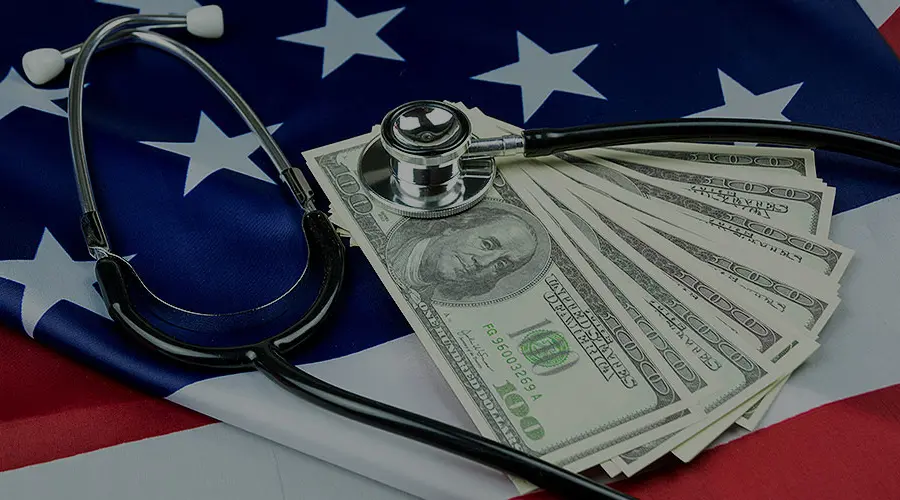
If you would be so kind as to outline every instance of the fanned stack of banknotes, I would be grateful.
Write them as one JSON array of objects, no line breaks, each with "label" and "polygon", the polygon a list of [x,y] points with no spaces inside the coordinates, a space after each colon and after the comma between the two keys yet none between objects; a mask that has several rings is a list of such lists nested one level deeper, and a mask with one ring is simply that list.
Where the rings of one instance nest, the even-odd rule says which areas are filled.
[{"label": "fanned stack of banknotes", "polygon": [[[709,144],[651,144],[581,150],[543,158],[498,157],[498,173],[486,200],[459,215],[433,220],[402,218],[381,208],[360,186],[355,165],[365,145],[378,135],[375,127],[370,133],[303,154],[329,199],[333,221],[366,256],[481,434],[576,472],[604,470],[609,476],[635,475],[669,453],[688,463],[733,425],[754,430],[789,377],[818,347],[817,337],[839,304],[839,282],[854,252],[828,239],[835,191],[817,177],[812,150]],[[490,138],[522,130],[455,102],[470,116],[476,136]],[[523,492],[534,487],[511,477]]]}]

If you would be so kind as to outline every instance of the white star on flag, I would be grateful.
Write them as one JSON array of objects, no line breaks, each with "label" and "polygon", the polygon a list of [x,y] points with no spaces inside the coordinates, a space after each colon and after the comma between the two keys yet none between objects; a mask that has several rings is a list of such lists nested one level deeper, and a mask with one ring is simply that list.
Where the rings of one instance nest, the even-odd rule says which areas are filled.
[{"label": "white star on flag", "polygon": [[592,45],[552,54],[546,51],[521,33],[517,31],[517,38],[519,61],[473,77],[473,79],[520,86],[522,95],[524,122],[528,120],[543,104],[554,91],[562,91],[606,100],[606,98],[573,71],[577,68],[598,45]]},{"label": "white star on flag", "polygon": [[737,118],[748,118],[765,119],[781,121],[791,121],[782,114],[784,110],[802,86],[802,82],[758,95],[751,92],[729,76],[720,69],[718,73],[724,101],[722,105],[689,115],[686,117]]},{"label": "white star on flag", "polygon": [[280,40],[316,46],[324,48],[322,79],[357,54],[366,55],[392,60],[405,61],[402,57],[376,34],[405,8],[400,8],[381,12],[357,18],[335,0],[328,0],[325,26],[307,31],[279,37]]},{"label": "white star on flag", "polygon": [[98,3],[113,5],[137,9],[140,14],[184,14],[193,9],[202,5],[194,0],[94,0]]},{"label": "white star on flag", "polygon": [[97,314],[105,318],[110,319],[105,305],[99,293],[93,286],[96,281],[94,271],[94,261],[74,261],[49,230],[45,229],[33,259],[27,260],[10,260],[0,261],[0,277],[24,285],[21,309],[21,319],[24,329],[28,335],[33,337],[35,327],[46,312],[59,302],[65,300]]},{"label": "white star on flag", "polygon": [[20,75],[15,69],[11,67],[4,79],[0,83],[0,121],[19,107],[27,107],[59,116],[66,117],[66,112],[59,106],[52,101],[68,97],[68,89],[45,89],[35,88]]},{"label": "white star on flag", "polygon": [[[260,146],[256,136],[251,132],[229,138],[205,113],[201,112],[197,133],[193,142],[161,142],[141,141],[141,143],[190,158],[187,170],[183,194],[185,196],[205,179],[220,170],[228,170],[270,183],[276,184],[261,168],[248,158]],[[280,123],[266,127],[270,133],[274,133],[281,125]]]}]

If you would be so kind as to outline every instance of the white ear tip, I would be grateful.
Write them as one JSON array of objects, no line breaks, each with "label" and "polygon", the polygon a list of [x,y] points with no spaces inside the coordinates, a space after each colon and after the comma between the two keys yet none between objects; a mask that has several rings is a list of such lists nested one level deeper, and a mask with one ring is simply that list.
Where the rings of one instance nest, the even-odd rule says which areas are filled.
[{"label": "white ear tip", "polygon": [[217,5],[207,5],[201,7],[195,8],[187,12],[187,28],[189,32],[196,36],[206,38],[218,38],[222,36],[224,29],[224,25],[222,9]]},{"label": "white ear tip", "polygon": [[65,62],[59,50],[50,48],[41,48],[27,52],[22,59],[22,65],[26,76],[33,84],[40,85],[50,81],[61,73],[65,66]]}]

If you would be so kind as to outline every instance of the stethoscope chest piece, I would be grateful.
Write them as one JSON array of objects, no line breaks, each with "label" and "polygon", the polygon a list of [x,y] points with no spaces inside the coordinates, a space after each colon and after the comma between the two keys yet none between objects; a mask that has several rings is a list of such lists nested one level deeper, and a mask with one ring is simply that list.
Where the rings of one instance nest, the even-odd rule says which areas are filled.
[{"label": "stethoscope chest piece", "polygon": [[494,158],[466,156],[473,136],[471,124],[467,116],[456,108],[437,101],[415,101],[396,108],[387,114],[381,124],[381,133],[365,147],[358,164],[358,173],[362,184],[376,202],[390,212],[411,218],[435,218],[444,217],[465,211],[483,199],[491,186],[495,175]]}]

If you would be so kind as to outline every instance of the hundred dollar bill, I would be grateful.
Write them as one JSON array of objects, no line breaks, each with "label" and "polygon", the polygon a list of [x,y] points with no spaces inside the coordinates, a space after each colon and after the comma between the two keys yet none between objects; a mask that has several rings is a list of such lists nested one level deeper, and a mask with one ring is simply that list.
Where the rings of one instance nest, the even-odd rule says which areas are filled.
[{"label": "hundred dollar bill", "polygon": [[[694,398],[696,405],[714,397],[721,389],[720,384],[714,380],[714,374],[701,361],[684,357],[671,342],[659,334],[659,329],[631,304],[624,295],[593,263],[589,262],[586,254],[571,241],[571,236],[560,228],[553,217],[548,214],[541,203],[530,196],[531,191],[523,188],[522,182],[528,179],[512,169],[507,179],[516,189],[526,203],[550,230],[568,255],[572,256],[579,266],[593,270],[596,274],[585,273],[594,278],[598,278],[607,288],[597,287],[604,292],[604,300],[608,303],[618,302],[639,328],[644,336],[659,353],[667,366]],[[668,417],[655,424],[650,424],[643,427],[639,436],[635,433],[628,443],[642,442],[661,434],[656,426],[669,422]],[[567,211],[566,216],[575,224],[585,224],[585,221],[573,213]],[[513,483],[522,491],[532,491],[528,484],[514,478]],[[694,408],[692,421],[698,421],[705,411],[701,408]],[[611,463],[607,460],[600,462],[600,466]]]},{"label": "hundred dollar bill", "polygon": [[[591,211],[571,194],[555,185],[554,179],[540,176],[544,171],[540,163],[534,161],[526,167],[514,164],[506,174],[509,179],[517,168],[525,173],[525,177],[535,179],[527,187],[538,200],[572,238],[629,298],[632,303],[641,308],[673,345],[678,346],[683,354],[703,363],[714,372],[716,379],[722,386],[714,397],[704,401],[705,419],[700,422],[677,432],[651,447],[643,447],[641,458],[648,464],[703,429],[707,425],[729,413],[776,380],[781,375],[775,365],[733,332],[714,323],[715,312],[705,303],[684,291],[681,287],[642,256],[611,230],[595,211]],[[587,236],[563,214],[563,207],[577,214],[587,222],[592,234]],[[655,439],[648,436],[642,445]]]},{"label": "hundred dollar bill", "polygon": [[[648,303],[633,303],[619,288],[595,263],[591,262],[591,267],[613,293],[617,299],[653,341],[657,348],[691,391],[703,391],[712,387],[721,387],[722,383],[718,378],[716,362],[711,363],[706,352],[699,350],[682,355],[675,343],[680,335],[672,331],[661,316],[656,315],[657,311],[648,308]],[[666,453],[678,441],[672,440],[669,447],[648,447],[643,443],[639,446],[628,451],[635,458],[626,465],[616,457],[600,464],[608,474],[612,476],[625,470],[630,475],[645,467]],[[569,220],[583,232],[585,237],[591,238],[590,229],[585,221],[562,206],[558,206]],[[655,443],[661,443],[678,433],[676,431],[651,441]],[[692,346],[689,340],[681,349],[688,349]],[[579,248],[579,253],[587,257],[584,251]],[[646,435],[644,439],[653,439]],[[575,239],[570,235],[573,243]]]},{"label": "hundred dollar bill", "polygon": [[789,175],[816,178],[815,156],[813,150],[790,148],[772,148],[756,146],[750,147],[744,146],[691,143],[662,142],[657,143],[617,146],[609,149],[628,151],[644,155],[714,165],[752,173],[760,173],[765,178],[774,175]]},{"label": "hundred dollar bill", "polygon": [[[836,298],[828,302],[812,298],[812,294],[806,294],[781,281],[770,278],[763,272],[758,271],[766,255],[757,256],[756,268],[744,266],[725,256],[729,252],[721,250],[718,256],[696,245],[688,247],[688,242],[676,238],[686,249],[695,251],[694,275],[660,255],[659,240],[652,240],[654,246],[647,246],[630,235],[622,237],[631,240],[634,247],[646,255],[652,254],[656,256],[654,263],[681,284],[683,288],[698,297],[697,291],[687,288],[686,284],[711,290],[709,284],[696,278],[697,264],[725,274],[727,269],[729,281],[720,280],[716,282],[720,291],[716,301],[707,301],[732,319],[730,328],[754,343],[761,353],[770,355],[777,366],[786,371],[797,365],[812,352],[811,345],[792,351],[788,357],[786,351],[796,346],[800,328],[813,326],[817,323],[809,321],[795,321],[790,325],[794,328],[789,332],[783,324],[777,330],[763,321],[758,320],[740,304],[749,302],[756,303],[757,309],[767,307],[770,316],[774,314],[783,315],[784,309],[777,307],[787,301],[778,295],[783,295],[800,305],[807,306],[810,314],[817,319],[826,319],[825,312],[829,317],[838,302]],[[739,413],[731,412],[738,423],[752,431],[774,398],[775,393],[762,402],[762,396],[748,409]],[[635,315],[636,309],[606,277],[600,270],[594,270],[603,279],[626,309],[646,329],[646,320]],[[643,222],[654,223],[659,221],[627,207],[618,206],[617,213],[628,212],[629,216]],[[702,245],[715,246],[713,242],[703,241],[691,234],[669,224],[666,229]],[[739,289],[729,286],[735,281],[746,283],[747,290],[762,289],[755,294],[740,294]],[[589,231],[582,220],[567,210],[563,209],[573,222],[587,235]],[[818,275],[809,273],[802,275],[812,283],[831,284]],[[748,253],[731,249],[738,257],[738,262],[746,263]],[[560,183],[571,182],[569,178],[558,178],[562,175],[550,170],[545,173],[550,176],[556,176]],[[719,434],[707,430],[702,434],[713,439]],[[727,302],[729,297],[740,297],[740,302]],[[749,321],[759,321],[749,328],[743,326]],[[694,447],[679,447],[682,451],[697,448],[696,441]],[[800,310],[795,317],[799,320],[804,316]],[[764,297],[771,289],[775,297]],[[683,259],[685,255],[678,251],[677,256]],[[660,231],[661,236],[674,237]],[[729,423],[724,423],[723,430],[728,427]],[[776,392],[782,385],[775,385]],[[815,339],[811,333],[808,338]]]},{"label": "hundred dollar bill", "polygon": [[[636,227],[637,232],[644,235],[643,240],[623,230],[618,233],[623,238],[691,293],[703,297],[707,302],[718,310],[729,327],[757,345],[761,353],[774,356],[783,363],[788,362],[784,355],[788,346],[808,341],[793,324],[783,319],[771,309],[739,292],[732,285],[733,281],[722,279],[719,272],[724,261],[710,259],[708,254],[692,254],[642,227]],[[577,190],[583,201],[585,196],[597,201],[598,192],[583,188],[573,180],[554,170],[545,168],[541,171],[544,176],[542,180],[553,178],[555,184]],[[604,197],[608,210],[642,221],[659,221],[627,206],[621,206]],[[797,275],[811,280],[811,283],[828,282],[811,273],[801,274],[806,269],[796,269]],[[747,275],[749,269],[732,266],[735,278]],[[697,242],[690,233],[673,227],[672,231]],[[717,294],[701,295],[696,289],[716,290]],[[784,273],[784,267],[770,260],[770,269],[780,268],[779,272]],[[785,292],[783,283],[779,283],[773,287]],[[709,246],[719,245],[711,240]],[[804,356],[795,351],[791,356],[797,355]],[[760,265],[765,255],[755,265]],[[790,289],[791,293],[796,293],[796,289]],[[812,350],[802,349],[808,354]],[[734,253],[738,248],[730,248]],[[695,252],[702,249],[694,247]],[[612,223],[611,227],[620,228]]]},{"label": "hundred dollar bill", "polygon": [[[549,164],[591,188],[611,196],[621,202],[638,209],[652,216],[678,220],[677,225],[694,233],[711,239],[719,239],[724,234],[763,249],[782,260],[786,266],[800,264],[838,281],[849,264],[854,251],[822,237],[806,236],[783,230],[756,217],[711,205],[702,198],[692,193],[681,193],[658,186],[658,179],[649,179],[645,182],[607,168],[611,163],[601,159],[591,161],[571,153],[563,153],[552,157],[541,158],[542,162]],[[812,153],[804,150],[788,150],[784,148],[753,148],[748,149],[760,149],[764,154],[774,154],[784,149],[791,152],[790,158],[803,159],[805,172],[815,175]],[[491,122],[504,133],[521,134],[523,129],[474,111],[474,115],[478,120]],[[728,146],[692,145],[671,145],[675,148],[702,147],[712,151]],[[673,206],[681,210],[677,214],[670,210]],[[719,234],[709,238],[711,232]],[[646,149],[649,145],[640,145]]]},{"label": "hundred dollar bill", "polygon": [[[711,273],[709,268],[687,257],[682,250],[645,227],[631,224],[626,230],[629,219],[625,217],[635,218],[635,211],[608,200],[601,204],[601,196],[576,184],[570,179],[551,169],[544,169],[545,177],[541,177],[541,185],[555,185],[547,180],[551,177],[577,194],[586,207],[593,211],[619,236],[649,261],[672,278],[681,287],[694,296],[700,298],[717,310],[717,319],[727,328],[735,332],[744,339],[754,343],[761,354],[767,355],[782,373],[790,373],[805,360],[817,347],[811,336],[805,336],[796,328],[768,311],[759,309],[758,305],[749,303],[746,295],[737,293],[731,282]],[[721,433],[708,429],[680,445],[673,452],[683,460],[689,461]],[[760,411],[759,405],[754,405],[746,412],[731,412],[731,422],[719,422],[717,426],[723,430],[746,414],[740,423],[749,427],[754,411]]]},{"label": "hundred dollar bill", "polygon": [[[581,184],[640,210],[642,200],[650,199],[660,202],[669,207],[677,207],[677,213],[670,209],[660,211],[658,203],[654,206],[652,211],[641,210],[657,217],[673,218],[683,214],[696,221],[684,223],[685,217],[679,219],[678,225],[698,234],[708,233],[710,228],[754,244],[789,263],[800,264],[838,281],[845,271],[854,252],[850,249],[821,237],[799,234],[779,228],[751,215],[714,206],[696,194],[676,191],[663,186],[655,179],[640,179],[636,175],[626,174],[603,167],[609,165],[605,160],[596,158],[592,161],[568,152],[540,160],[562,172]],[[708,226],[702,230],[697,229],[696,222]]]},{"label": "hundred dollar bill", "polygon": [[[784,374],[790,373],[817,348],[813,335],[804,335],[801,330],[771,309],[741,293],[739,288],[732,286],[732,281],[725,279],[712,268],[698,260],[670,241],[646,227],[635,226],[628,229],[607,219],[613,214],[639,221],[643,215],[629,207],[613,205],[611,200],[576,183],[571,179],[552,169],[545,169],[542,182],[554,178],[555,183],[570,190],[630,245],[672,278],[689,293],[701,298],[717,310],[719,319],[725,326],[756,346],[759,352],[769,357]],[[734,414],[739,424],[750,429],[757,423],[768,406],[759,404],[753,406],[742,414]],[[694,439],[694,445],[680,446],[679,458],[692,457],[708,443],[700,447]],[[707,432],[697,440],[707,439],[712,440],[717,436]],[[769,404],[775,399],[773,395],[765,402]],[[598,210],[603,205],[607,210]]]},{"label": "hundred dollar bill", "polygon": [[[815,342],[800,333],[798,329],[775,313],[762,308],[733,286],[733,282],[725,278],[713,268],[698,260],[670,241],[639,222],[640,212],[585,187],[553,168],[535,168],[529,171],[533,178],[541,178],[541,183],[559,188],[553,194],[564,199],[568,199],[560,190],[565,189],[579,200],[584,208],[594,213],[616,234],[643,257],[672,279],[682,289],[708,304],[724,324],[757,347],[758,351],[795,368],[816,348]],[[788,356],[784,350],[791,348],[791,352]],[[803,344],[802,348],[796,349],[798,344]]]},{"label": "hundred dollar bill", "polygon": [[[832,282],[820,279],[820,275],[805,273],[805,269],[785,268],[767,260],[768,255],[753,255],[750,248],[727,247],[721,243],[706,240],[673,225],[640,213],[636,217],[643,223],[696,258],[717,269],[726,277],[748,292],[750,297],[767,306],[797,327],[810,338],[815,340],[832,315],[840,301]],[[764,397],[746,409],[736,423],[749,430],[755,429],[788,379],[784,377],[767,391]]]},{"label": "hundred dollar bill", "polygon": [[[781,381],[770,389],[771,393],[755,405],[751,406],[737,421],[738,424],[748,429],[753,429],[758,424],[765,412],[774,401],[775,397],[786,381],[787,377],[784,377]],[[826,321],[834,309],[826,307],[822,317]],[[852,256],[852,251],[846,250],[847,260]],[[830,301],[835,303],[835,307],[838,301],[835,294]],[[640,182],[635,176],[630,176],[628,180]],[[588,165],[582,159],[578,159],[582,166]],[[679,221],[679,225],[687,226],[689,225]],[[814,314],[816,306],[823,305],[820,303],[813,306]],[[670,213],[666,216],[671,219],[674,215]],[[808,294],[800,300],[805,300],[809,298]],[[652,188],[649,184],[644,183],[643,186]],[[818,328],[820,330],[822,325],[825,325],[823,321]],[[609,193],[609,190],[604,191]],[[684,450],[688,448],[681,448]]]},{"label": "hundred dollar bill", "polygon": [[667,182],[672,188],[685,190],[703,197],[711,204],[751,214],[782,228],[796,232],[828,237],[836,189],[826,186],[823,182],[805,177],[761,176],[757,173],[725,169],[718,167],[665,158],[659,158],[611,149],[590,149],[579,152],[582,157],[601,157],[613,163],[609,167],[621,171],[625,169]]},{"label": "hundred dollar bill", "polygon": [[[696,425],[693,431],[682,434],[675,433],[653,440],[619,456],[625,460],[613,459],[614,463],[629,475],[631,475],[659,458],[692,434],[703,427],[706,423]],[[709,350],[697,350],[697,344],[688,340],[685,346],[694,348],[693,353],[703,360],[708,363]],[[711,417],[703,422],[716,421],[721,412],[712,412]],[[684,325],[678,331],[678,325],[674,325],[676,336],[684,336]],[[741,398],[735,398],[730,406],[740,404]],[[652,304],[656,301],[652,298],[645,299],[645,304]],[[671,319],[660,315],[659,319],[669,319],[672,327]],[[726,413],[733,413],[733,411],[728,412],[721,410]],[[542,186],[547,185],[541,181]],[[720,370],[719,377],[723,375]]]},{"label": "hundred dollar bill", "polygon": [[[699,396],[706,389],[719,386],[715,371],[705,364],[703,359],[697,356],[683,355],[667,340],[667,336],[660,333],[669,327],[661,323],[661,318],[655,318],[649,310],[646,317],[642,308],[632,302],[620,288],[579,248],[579,252],[588,260],[591,267],[635,321],[644,331],[688,389]],[[654,453],[647,453],[628,464],[620,464],[616,457],[600,465],[612,477],[627,469],[630,476],[663,454],[665,450],[661,449]],[[561,205],[559,207],[574,225],[582,231],[584,237],[591,238],[592,232],[586,221]],[[674,339],[678,335],[668,329],[668,338]]]},{"label": "hundred dollar bill", "polygon": [[[408,219],[385,211],[362,190],[355,168],[361,152],[378,134],[368,134],[303,153],[310,169],[331,203],[333,209],[346,226],[479,431],[490,438],[572,470],[584,470],[628,449],[645,435],[662,435],[692,424],[699,416],[696,402],[635,323],[597,279],[576,262],[567,241],[552,236],[559,229],[545,226],[499,172],[487,199],[464,213],[438,220]],[[475,128],[476,134],[491,135],[494,131]]]},{"label": "hundred dollar bill", "polygon": [[[616,300],[640,328],[686,388],[699,399],[716,386],[714,372],[698,359],[686,357],[659,332],[663,329],[653,323],[659,322],[651,316],[646,316],[639,306],[635,305],[613,280],[609,278],[597,264],[590,260],[590,256],[578,246],[571,234],[565,232],[565,237],[572,241],[572,248],[582,256],[585,262],[609,290]],[[582,232],[581,236],[590,238],[592,234],[587,222],[575,213],[560,205],[559,209],[564,213],[571,223],[578,227]],[[549,212],[546,216],[557,224]],[[517,182],[527,183],[526,178]],[[510,176],[516,175],[514,171]]]},{"label": "hundred dollar bill", "polygon": [[[689,391],[700,399],[705,392],[720,386],[716,371],[708,365],[708,361],[703,356],[683,355],[673,343],[678,334],[671,331],[661,317],[655,317],[655,311],[648,310],[646,305],[636,304],[593,262],[583,249],[577,248],[578,252],[587,260],[590,267],[612,293],[616,299],[640,327]],[[592,234],[586,221],[560,204],[559,208],[571,222],[581,230],[584,237],[591,238]],[[632,463],[625,467],[630,471],[639,470],[666,452],[661,448],[654,454],[648,453],[643,455],[639,463]],[[616,462],[608,461],[600,464],[610,476],[614,476],[624,470]],[[568,238],[575,241],[571,234],[567,234]],[[509,172],[511,178],[515,172]],[[519,183],[528,182],[519,179]],[[667,331],[664,336],[661,331]],[[672,436],[674,432],[667,435]]]},{"label": "hundred dollar bill", "polygon": [[635,218],[701,262],[718,271],[723,276],[746,291],[748,296],[782,317],[796,327],[806,332],[809,337],[816,338],[833,313],[840,302],[835,283],[800,267],[793,268],[782,266],[765,253],[753,251],[757,248],[731,245],[716,241],[707,240],[665,221],[634,211]]},{"label": "hundred dollar bill", "polygon": [[[840,300],[836,293],[827,296],[824,292],[828,287],[820,285],[807,286],[802,290],[788,291],[787,285],[780,289],[781,293],[766,302],[778,308],[784,308],[784,314],[794,313],[791,317],[795,320],[801,320],[805,315],[801,313],[800,305],[804,306],[810,314],[810,319],[803,324],[808,327],[805,331],[810,338],[817,339],[819,334]],[[752,430],[756,428],[790,377],[785,376],[769,390],[765,396],[747,409],[736,423],[748,430]],[[764,280],[771,279],[763,275],[758,276]],[[816,293],[819,289],[824,293]]]},{"label": "hundred dollar bill", "polygon": [[[836,281],[830,281],[820,276],[808,271],[803,267],[795,265],[789,267],[787,264],[795,264],[790,261],[782,261],[780,262],[776,259],[768,259],[770,265],[768,269],[778,269],[778,274],[783,278],[787,276],[794,276],[794,283],[802,283],[806,282],[815,289],[824,292],[833,288],[835,291],[832,295],[834,298],[825,302],[832,304],[830,307],[826,305],[824,314],[818,316],[821,320],[815,328],[819,329],[830,316],[831,312],[838,301],[836,292]],[[737,422],[742,425],[750,429],[754,428],[761,418],[766,408],[774,401],[774,397],[783,384],[786,377],[784,377],[780,384],[773,386],[776,388],[763,401],[759,401],[748,410]],[[755,255],[753,262],[758,265],[761,262],[766,262],[769,256],[762,250],[755,252],[758,249],[752,246],[743,244],[729,246],[728,251],[722,254],[742,256],[748,258]],[[785,362],[790,360],[784,357],[790,346],[786,349],[784,343],[778,344],[769,343],[757,343],[760,352],[773,354],[773,359]],[[780,150],[761,148],[754,148],[773,154],[778,152],[795,154],[799,157],[797,163],[801,162],[805,165],[808,165],[806,172],[813,174],[815,173],[813,160],[811,152],[799,150],[795,153],[791,150],[780,151]],[[516,133],[520,131],[511,125],[493,120],[499,127],[507,132]],[[703,240],[709,242],[710,245],[718,244],[718,240],[722,240],[720,233],[715,239]],[[783,282],[776,285],[777,289],[783,293],[788,290],[783,286],[787,284]],[[732,265],[732,269],[737,269],[738,273],[732,279],[747,271],[747,268],[737,268]],[[769,300],[764,303],[778,308],[781,302]],[[671,211],[665,209],[661,210],[657,209],[657,212],[665,213],[667,218],[672,216]],[[811,311],[814,317],[819,314],[816,307],[813,307]],[[683,231],[681,236],[693,236],[693,233]],[[745,329],[739,332],[745,334],[745,336],[750,337],[749,332]],[[763,295],[758,292],[753,296],[760,299]],[[648,220],[653,220],[659,222],[663,221],[649,216]],[[802,297],[797,297],[801,302],[809,296],[805,295]],[[491,118],[486,118],[482,115],[480,118],[491,120]],[[736,293],[732,287],[728,287],[732,289],[732,293]],[[777,348],[770,352],[771,347]],[[710,149],[715,149],[715,146],[710,146]],[[767,306],[759,305],[759,307],[765,308]],[[708,431],[705,435],[711,435]],[[820,302],[817,306],[824,304]],[[722,264],[723,260],[717,263]],[[790,162],[781,162],[784,164]],[[797,326],[793,323],[790,324]]]}]

